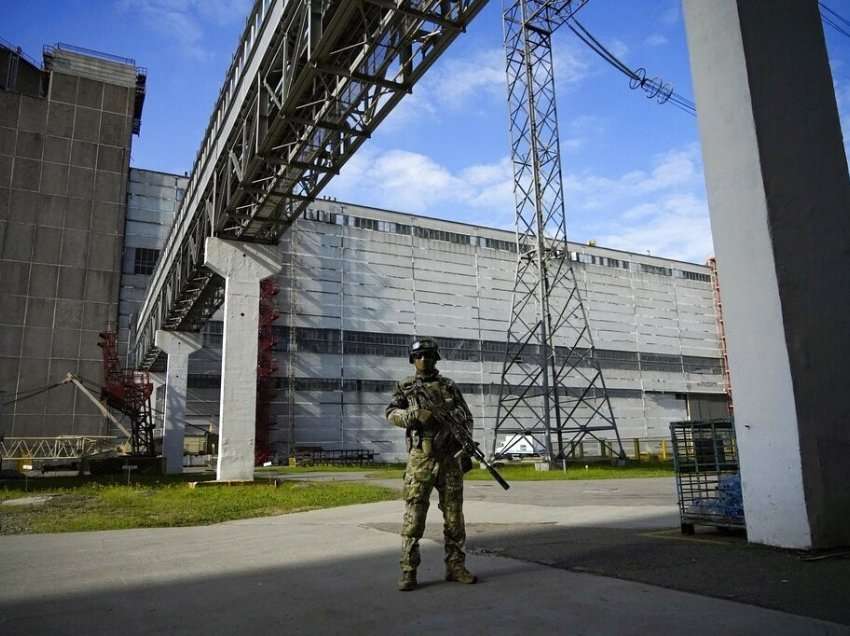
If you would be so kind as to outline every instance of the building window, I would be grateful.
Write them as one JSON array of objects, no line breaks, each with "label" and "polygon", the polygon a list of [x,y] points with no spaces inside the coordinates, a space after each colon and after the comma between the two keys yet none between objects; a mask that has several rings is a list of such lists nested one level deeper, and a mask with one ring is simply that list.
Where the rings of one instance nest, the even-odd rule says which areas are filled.
[{"label": "building window", "polygon": [[672,269],[653,265],[645,264],[640,263],[641,272],[667,276],[672,276]]},{"label": "building window", "polygon": [[136,274],[151,275],[155,268],[160,252],[159,250],[142,248],[135,248],[135,254],[134,273]]},{"label": "building window", "polygon": [[711,283],[711,279],[710,275],[701,273],[683,270],[682,273],[683,278],[688,280],[692,280]]}]

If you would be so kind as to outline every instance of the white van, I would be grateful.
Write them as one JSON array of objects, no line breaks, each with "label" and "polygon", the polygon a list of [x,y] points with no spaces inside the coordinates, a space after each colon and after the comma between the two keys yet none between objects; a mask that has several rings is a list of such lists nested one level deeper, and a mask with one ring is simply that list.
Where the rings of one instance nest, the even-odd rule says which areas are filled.
[{"label": "white van", "polygon": [[495,451],[496,457],[505,457],[516,458],[538,456],[543,453],[543,448],[542,444],[531,436],[515,434],[504,437],[497,446]]}]

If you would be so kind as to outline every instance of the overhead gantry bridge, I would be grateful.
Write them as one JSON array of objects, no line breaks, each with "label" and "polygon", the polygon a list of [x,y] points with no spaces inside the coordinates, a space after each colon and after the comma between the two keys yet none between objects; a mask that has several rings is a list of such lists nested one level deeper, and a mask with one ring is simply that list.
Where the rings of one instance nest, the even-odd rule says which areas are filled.
[{"label": "overhead gantry bridge", "polygon": [[161,370],[165,359],[156,343],[156,330],[196,332],[224,302],[225,279],[205,264],[205,240],[210,237],[273,245],[360,146],[483,7],[487,0],[256,0],[213,111],[183,199],[156,268],[137,320],[131,345],[137,368]]},{"label": "overhead gantry bridge", "polygon": [[353,154],[486,4],[486,0],[256,0],[211,116],[186,192],[158,261],[130,340],[136,368],[162,371],[167,353],[165,435],[181,437],[189,354],[201,346],[196,332],[224,304],[224,331],[218,480],[252,479],[253,463],[259,281],[281,269],[273,246]]}]

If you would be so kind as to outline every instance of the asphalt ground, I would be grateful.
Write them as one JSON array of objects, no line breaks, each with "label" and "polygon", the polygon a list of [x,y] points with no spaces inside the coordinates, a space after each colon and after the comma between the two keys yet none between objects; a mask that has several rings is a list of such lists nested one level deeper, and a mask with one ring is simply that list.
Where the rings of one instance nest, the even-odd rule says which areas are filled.
[{"label": "asphalt ground", "polygon": [[690,634],[850,634],[847,608],[850,561],[839,556],[809,562],[798,554],[747,545],[741,538],[704,532],[691,539],[680,538],[670,479],[577,482],[517,482],[507,494],[485,482],[468,482],[466,512],[470,547],[469,567],[482,578],[480,585],[464,586],[442,581],[441,523],[434,505],[423,545],[420,589],[410,593],[396,592],[401,502],[393,501],[196,527],[0,537],[3,583],[0,587],[0,634],[227,634],[274,630],[297,634],[451,633],[480,634],[643,634],[676,629]]}]

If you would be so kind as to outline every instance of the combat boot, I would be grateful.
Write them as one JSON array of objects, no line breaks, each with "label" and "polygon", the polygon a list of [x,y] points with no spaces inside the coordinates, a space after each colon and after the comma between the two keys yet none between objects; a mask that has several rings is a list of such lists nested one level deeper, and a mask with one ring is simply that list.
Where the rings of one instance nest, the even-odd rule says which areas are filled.
[{"label": "combat boot", "polygon": [[398,582],[398,591],[413,591],[417,586],[416,570],[410,570],[408,571],[403,571]]},{"label": "combat boot", "polygon": [[475,584],[477,581],[477,577],[469,572],[465,567],[464,564],[455,564],[451,565],[447,565],[445,581],[456,582],[466,584]]}]

